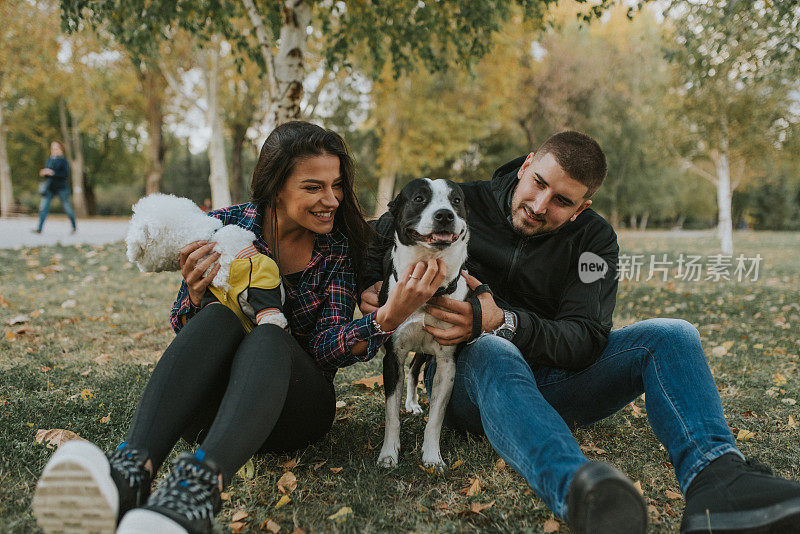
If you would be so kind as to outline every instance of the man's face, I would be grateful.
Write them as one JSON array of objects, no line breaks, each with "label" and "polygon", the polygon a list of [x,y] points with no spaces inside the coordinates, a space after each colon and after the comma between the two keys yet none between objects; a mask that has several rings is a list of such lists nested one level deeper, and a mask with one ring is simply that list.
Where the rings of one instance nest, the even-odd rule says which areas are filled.
[{"label": "man's face", "polygon": [[532,152],[526,159],[518,173],[518,183],[512,196],[511,211],[513,226],[518,233],[527,236],[531,236],[555,230],[569,221],[574,221],[577,216],[593,202],[584,198],[588,188],[568,175],[549,152],[537,158]]}]

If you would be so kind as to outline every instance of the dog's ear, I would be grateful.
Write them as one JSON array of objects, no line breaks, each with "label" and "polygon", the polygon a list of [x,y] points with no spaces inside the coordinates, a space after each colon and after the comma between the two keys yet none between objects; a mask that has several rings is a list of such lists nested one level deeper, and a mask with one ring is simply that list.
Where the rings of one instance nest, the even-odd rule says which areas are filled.
[{"label": "dog's ear", "polygon": [[394,199],[389,202],[387,206],[389,211],[395,221],[398,217],[402,208],[404,202],[402,193],[399,193]]}]

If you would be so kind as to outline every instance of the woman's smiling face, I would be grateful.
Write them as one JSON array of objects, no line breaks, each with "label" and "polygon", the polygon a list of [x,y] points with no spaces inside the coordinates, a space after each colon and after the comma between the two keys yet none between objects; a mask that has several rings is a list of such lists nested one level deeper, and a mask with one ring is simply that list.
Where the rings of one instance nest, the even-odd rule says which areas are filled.
[{"label": "woman's smiling face", "polygon": [[[340,173],[339,157],[327,154],[300,159],[296,162],[292,173],[278,194],[276,200],[278,219],[284,223],[289,222],[318,234],[332,232],[335,213],[343,199],[343,183]],[[280,231],[292,231],[284,226]]]}]

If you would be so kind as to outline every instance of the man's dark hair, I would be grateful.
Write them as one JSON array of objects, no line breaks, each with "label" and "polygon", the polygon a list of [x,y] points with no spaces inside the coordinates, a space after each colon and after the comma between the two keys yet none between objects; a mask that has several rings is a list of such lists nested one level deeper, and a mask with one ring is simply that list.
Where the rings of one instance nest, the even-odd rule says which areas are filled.
[{"label": "man's dark hair", "polygon": [[551,153],[558,163],[569,176],[587,187],[585,198],[591,197],[603,183],[607,173],[607,165],[605,156],[600,146],[594,139],[587,135],[576,131],[565,131],[556,134],[547,139],[539,148],[534,157],[538,158]]}]

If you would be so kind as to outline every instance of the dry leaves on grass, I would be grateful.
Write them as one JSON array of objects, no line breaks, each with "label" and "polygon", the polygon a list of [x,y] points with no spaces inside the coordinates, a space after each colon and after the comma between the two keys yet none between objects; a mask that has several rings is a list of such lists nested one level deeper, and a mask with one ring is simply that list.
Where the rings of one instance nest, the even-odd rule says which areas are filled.
[{"label": "dry leaves on grass", "polygon": [[592,442],[584,445],[580,445],[581,450],[586,454],[590,453],[597,455],[603,455],[608,453],[606,451],[596,446]]},{"label": "dry leaves on grass", "polygon": [[64,443],[76,439],[81,440],[85,439],[73,432],[65,429],[51,429],[47,430],[43,429],[38,429],[34,438],[34,442],[46,445],[47,448],[53,449],[58,447]]},{"label": "dry leaves on grass", "polygon": [[480,480],[478,476],[474,478],[469,478],[468,481],[470,485],[458,491],[461,493],[471,497],[481,492],[482,487]]},{"label": "dry leaves on grass", "polygon": [[329,468],[332,473],[337,474],[343,470],[343,468],[341,467],[332,467],[330,468]]},{"label": "dry leaves on grass", "polygon": [[506,463],[502,458],[499,458],[495,463],[495,469],[499,472],[503,472],[505,469],[507,464]]},{"label": "dry leaves on grass", "polygon": [[277,487],[279,491],[283,494],[288,494],[295,490],[297,486],[297,478],[290,470],[281,476],[277,483]]},{"label": "dry leaves on grass", "polygon": [[282,495],[278,501],[275,506],[276,509],[281,507],[291,502],[291,498],[287,495]]},{"label": "dry leaves on grass", "polygon": [[457,460],[451,465],[450,469],[453,470],[457,469],[463,465],[464,461],[460,459],[458,460]]},{"label": "dry leaves on grass", "polygon": [[496,503],[493,499],[490,503],[483,503],[475,502],[471,503],[470,507],[469,512],[476,514],[480,514],[484,511],[489,509]]},{"label": "dry leaves on grass", "polygon": [[550,515],[552,516],[547,520],[545,522],[543,526],[543,532],[549,534],[558,532],[560,529],[560,523],[556,520],[554,516]]},{"label": "dry leaves on grass", "polygon": [[336,512],[328,517],[328,519],[337,522],[344,522],[353,515],[353,510],[347,506],[342,507]]},{"label": "dry leaves on grass", "polygon": [[365,387],[366,389],[373,390],[377,386],[383,386],[383,375],[376,375],[378,376],[369,377],[357,380],[351,382],[352,385],[359,385]]},{"label": "dry leaves on grass", "polygon": [[740,429],[738,433],[737,434],[736,439],[740,441],[744,441],[749,440],[755,437],[755,433],[752,431],[744,429]]},{"label": "dry leaves on grass", "polygon": [[260,528],[263,531],[267,531],[273,534],[277,534],[281,529],[280,525],[271,519],[268,519],[261,523]]},{"label": "dry leaves on grass", "polygon": [[279,466],[285,470],[290,470],[297,466],[299,462],[298,458],[295,457],[281,464]]},{"label": "dry leaves on grass", "polygon": [[665,490],[666,497],[669,499],[673,500],[678,499],[682,499],[682,494],[669,490]]}]

